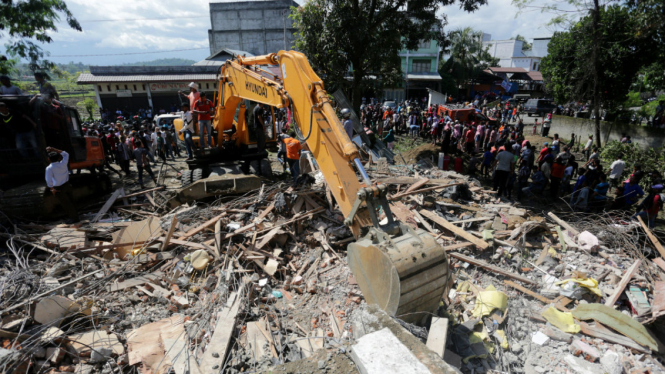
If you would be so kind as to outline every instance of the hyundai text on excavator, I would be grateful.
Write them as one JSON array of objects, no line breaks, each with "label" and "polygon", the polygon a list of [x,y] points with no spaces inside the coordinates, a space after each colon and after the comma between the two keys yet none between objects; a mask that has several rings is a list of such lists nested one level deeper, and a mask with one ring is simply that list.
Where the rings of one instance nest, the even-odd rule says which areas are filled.
[{"label": "hyundai text on excavator", "polygon": [[[111,189],[111,179],[104,173],[97,172],[106,162],[103,147],[98,137],[83,136],[80,118],[76,108],[60,105],[60,115],[56,116],[41,106],[50,105],[38,98],[31,103],[29,96],[16,96],[0,95],[0,102],[4,103],[9,111],[9,116],[22,121],[31,121],[38,127],[33,130],[36,134],[38,149],[26,148],[20,149],[14,140],[12,129],[6,128],[7,124],[1,123],[0,153],[2,158],[0,165],[0,210],[11,216],[31,218],[53,218],[65,214],[45,182],[45,171],[47,164],[46,146],[50,146],[67,151],[70,156],[69,168],[73,173],[70,177],[75,199],[79,201],[87,197],[103,195]],[[91,173],[80,173],[84,169],[92,171]],[[48,134],[44,136],[46,127],[50,128]]]},{"label": "hyundai text on excavator", "polygon": [[[269,55],[250,57],[239,57],[225,62],[221,69],[216,102],[214,125],[218,133],[217,143],[223,150],[228,144],[235,149],[251,144],[247,121],[245,117],[247,101],[264,104],[274,108],[289,108],[294,117],[299,140],[306,143],[338,204],[345,217],[345,223],[351,230],[357,241],[348,245],[348,263],[368,303],[376,303],[389,313],[409,322],[419,323],[436,310],[448,284],[449,268],[446,253],[430,234],[394,220],[387,198],[387,186],[372,183],[361,162],[357,148],[345,132],[330,102],[321,80],[314,72],[304,55],[295,51],[281,51]],[[260,66],[278,66],[281,77],[265,70]],[[386,215],[387,223],[381,225],[379,215],[381,209]],[[213,183],[213,177],[201,180],[204,184],[209,180]]]}]

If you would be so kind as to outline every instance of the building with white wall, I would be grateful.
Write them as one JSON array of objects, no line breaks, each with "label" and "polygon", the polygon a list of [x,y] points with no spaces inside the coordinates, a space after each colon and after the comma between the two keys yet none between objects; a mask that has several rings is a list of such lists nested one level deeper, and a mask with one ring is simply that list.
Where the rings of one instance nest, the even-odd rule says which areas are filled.
[{"label": "building with white wall", "polygon": [[486,40],[492,37],[488,34],[484,34],[483,39],[483,46],[488,47],[488,51],[491,56],[499,59],[498,66],[508,68],[510,67],[523,68],[527,71],[539,71],[541,59],[547,55],[547,45],[552,37],[546,37],[534,38],[532,49],[524,51],[522,41],[510,39],[508,40]]}]

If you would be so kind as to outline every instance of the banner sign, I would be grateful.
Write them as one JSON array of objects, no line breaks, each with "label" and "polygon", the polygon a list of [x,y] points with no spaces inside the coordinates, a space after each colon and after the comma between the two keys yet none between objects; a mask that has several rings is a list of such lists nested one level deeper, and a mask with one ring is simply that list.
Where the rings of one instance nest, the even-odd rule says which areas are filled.
[{"label": "banner sign", "polygon": [[130,90],[116,90],[117,97],[132,97],[132,91]]},{"label": "banner sign", "polygon": [[151,83],[149,86],[151,92],[170,91],[182,91],[189,92],[189,82],[169,82],[165,83]]}]

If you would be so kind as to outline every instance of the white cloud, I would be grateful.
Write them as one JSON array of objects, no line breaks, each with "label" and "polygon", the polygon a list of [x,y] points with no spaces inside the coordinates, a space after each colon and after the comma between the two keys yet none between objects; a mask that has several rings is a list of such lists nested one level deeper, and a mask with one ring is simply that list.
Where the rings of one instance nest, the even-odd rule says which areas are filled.
[{"label": "white cloud", "polygon": [[103,39],[94,46],[98,47],[103,47],[120,48],[144,50],[171,50],[185,48],[196,48],[208,46],[208,40],[193,40],[182,38],[145,34],[128,33],[124,32],[119,34],[113,35]]}]

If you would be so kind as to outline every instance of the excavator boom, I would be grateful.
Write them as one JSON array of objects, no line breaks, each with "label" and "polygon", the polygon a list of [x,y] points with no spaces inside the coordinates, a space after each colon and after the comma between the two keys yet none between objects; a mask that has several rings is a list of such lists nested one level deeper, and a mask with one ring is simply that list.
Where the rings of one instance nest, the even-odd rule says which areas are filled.
[{"label": "excavator boom", "polygon": [[[394,221],[386,195],[388,190],[382,185],[373,185],[360,160],[358,150],[345,131],[330,102],[322,81],[316,74],[303,54],[295,51],[282,51],[268,55],[251,57],[238,57],[225,63],[221,70],[215,121],[219,133],[231,128],[238,105],[245,99],[280,108],[290,108],[299,131],[300,140],[306,142],[342,212],[345,216],[345,222],[358,240],[347,247],[349,264],[368,303],[375,303],[390,313],[410,322],[420,322],[436,310],[448,280],[448,264],[445,252],[428,233],[421,230],[416,231],[404,224]],[[261,69],[265,65],[279,66],[281,77]],[[385,213],[388,222],[380,225],[379,208]],[[238,131],[243,132],[242,116],[238,116]]]}]

